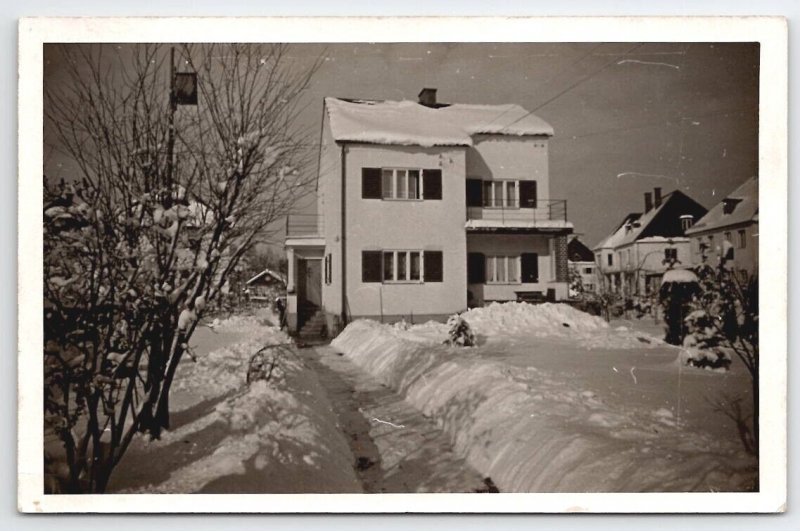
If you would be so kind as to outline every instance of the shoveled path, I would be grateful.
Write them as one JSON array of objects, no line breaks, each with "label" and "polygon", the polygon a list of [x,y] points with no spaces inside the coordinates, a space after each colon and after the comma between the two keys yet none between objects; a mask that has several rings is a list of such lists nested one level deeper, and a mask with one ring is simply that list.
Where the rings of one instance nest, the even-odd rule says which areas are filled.
[{"label": "shoveled path", "polygon": [[317,374],[319,380],[334,408],[339,426],[349,443],[355,459],[356,470],[366,493],[463,492],[485,492],[496,491],[490,480],[486,480],[454,453],[449,438],[428,418],[410,405],[399,395],[351,362],[329,345],[321,345],[301,349],[303,359]]}]

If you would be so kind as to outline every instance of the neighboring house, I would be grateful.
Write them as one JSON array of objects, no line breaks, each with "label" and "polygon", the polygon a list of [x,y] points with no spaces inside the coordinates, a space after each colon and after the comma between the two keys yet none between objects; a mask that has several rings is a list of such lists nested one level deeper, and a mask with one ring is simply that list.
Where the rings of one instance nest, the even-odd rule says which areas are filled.
[{"label": "neighboring house", "polygon": [[653,193],[644,193],[644,213],[629,213],[614,231],[594,247],[599,276],[605,290],[627,297],[649,295],[657,290],[664,272],[669,268],[677,265],[690,266],[691,262],[690,244],[686,232],[696,221],[706,214],[706,209],[687,195],[677,190],[662,197],[660,188],[655,188]]},{"label": "neighboring house", "polygon": [[[597,290],[597,265],[595,262],[595,256],[592,250],[587,247],[576,235],[568,243],[567,251],[569,266],[580,278],[584,293],[595,293]],[[570,296],[578,296],[577,292],[570,288]]]},{"label": "neighboring house", "polygon": [[474,305],[519,299],[556,300],[568,298],[566,240],[573,227],[567,220],[566,202],[549,198],[548,144],[553,132],[551,126],[518,105],[476,105],[436,103],[436,89],[422,89],[419,102],[324,99],[319,160],[318,217],[287,221],[286,247],[289,265],[287,306],[290,329],[298,330],[309,320],[324,312],[328,333],[335,333],[354,318],[370,318],[386,322],[440,320]]},{"label": "neighboring house", "polygon": [[753,177],[745,182],[715,206],[686,232],[691,241],[692,262],[695,266],[705,261],[714,266],[718,264],[721,256],[726,255],[726,267],[738,274],[743,281],[758,273],[758,177]]},{"label": "neighboring house", "polygon": [[267,268],[246,281],[245,286],[246,294],[249,300],[273,302],[278,295],[285,290],[286,282],[285,275]]}]

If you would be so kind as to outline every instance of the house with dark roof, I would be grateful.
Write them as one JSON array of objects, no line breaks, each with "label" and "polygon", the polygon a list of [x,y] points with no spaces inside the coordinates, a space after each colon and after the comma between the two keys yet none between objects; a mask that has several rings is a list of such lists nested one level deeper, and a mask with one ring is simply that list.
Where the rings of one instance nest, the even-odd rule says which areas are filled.
[{"label": "house with dark roof", "polygon": [[725,267],[735,272],[744,280],[758,273],[758,177],[752,177],[746,181],[725,197],[687,231],[691,244],[692,261],[696,265],[704,262],[714,266],[718,265],[721,258],[725,257]]},{"label": "house with dark roof", "polygon": [[[567,247],[568,263],[573,275],[577,275],[580,279],[583,292],[590,293],[596,292],[597,288],[597,265],[595,262],[595,256],[592,250],[583,243],[578,236],[574,236],[569,241]],[[579,294],[571,287],[570,290],[570,296],[575,296]]]},{"label": "house with dark roof", "polygon": [[494,301],[524,300],[559,300],[568,299],[567,237],[573,230],[567,218],[566,201],[551,199],[548,165],[548,145],[554,131],[548,123],[518,105],[483,105],[437,102],[436,89],[422,89],[418,101],[386,101],[325,98],[321,124],[317,213],[313,220],[288,218],[285,245],[288,259],[287,312],[290,329],[301,332],[305,322],[325,317],[329,333],[335,333],[352,319],[369,318],[385,322],[441,320],[464,309]]},{"label": "house with dark roof", "polygon": [[677,190],[662,196],[662,188],[656,187],[653,192],[644,193],[644,212],[628,214],[612,233],[595,246],[595,259],[599,266],[598,276],[603,284],[602,289],[628,297],[650,295],[657,290],[664,272],[668,269],[681,266],[687,267],[692,264],[690,245],[686,231],[708,211],[704,207],[682,192]]}]

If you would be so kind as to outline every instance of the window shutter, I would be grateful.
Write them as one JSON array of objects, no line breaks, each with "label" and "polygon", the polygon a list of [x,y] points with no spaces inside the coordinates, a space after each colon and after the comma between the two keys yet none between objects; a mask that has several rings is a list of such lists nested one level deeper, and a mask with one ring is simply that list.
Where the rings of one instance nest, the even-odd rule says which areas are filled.
[{"label": "window shutter", "polygon": [[427,169],[423,171],[423,198],[426,200],[442,200],[442,171],[439,169]]},{"label": "window shutter", "polygon": [[482,181],[479,179],[466,179],[466,198],[468,207],[479,207],[483,206],[482,187]]},{"label": "window shutter", "polygon": [[485,273],[485,257],[483,253],[468,253],[467,271],[468,281],[469,284],[481,284],[485,283],[486,276]]},{"label": "window shutter", "polygon": [[424,282],[443,282],[443,253],[440,251],[424,251]]},{"label": "window shutter", "polygon": [[382,282],[382,251],[362,251],[362,282]]},{"label": "window shutter", "polygon": [[538,283],[538,253],[523,253],[521,256],[521,282],[526,283]]},{"label": "window shutter", "polygon": [[530,180],[521,180],[519,183],[520,207],[525,208],[537,208],[537,182]]},{"label": "window shutter", "polygon": [[381,168],[362,168],[362,198],[369,199],[382,199],[382,185]]}]

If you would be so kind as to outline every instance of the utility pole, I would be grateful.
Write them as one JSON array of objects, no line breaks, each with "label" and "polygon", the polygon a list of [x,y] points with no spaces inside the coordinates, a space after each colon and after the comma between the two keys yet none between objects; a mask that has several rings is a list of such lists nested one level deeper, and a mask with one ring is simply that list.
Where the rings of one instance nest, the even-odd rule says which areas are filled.
[{"label": "utility pole", "polygon": [[170,49],[170,71],[169,78],[170,82],[169,101],[168,128],[167,156],[166,177],[167,192],[171,194],[173,178],[175,131],[175,126],[174,122],[177,105],[177,101],[175,91],[175,49],[173,45]]}]

